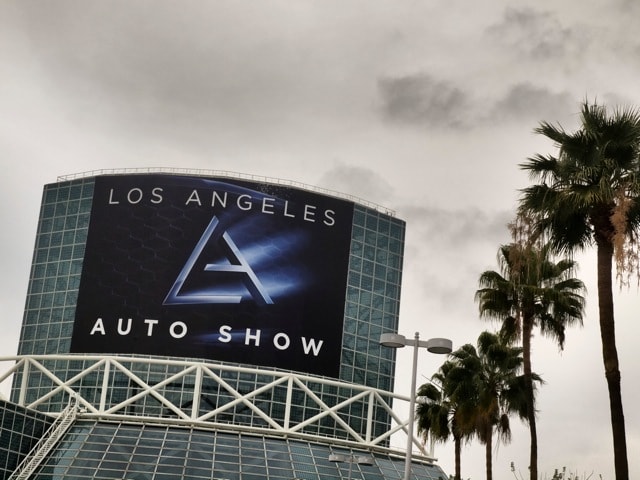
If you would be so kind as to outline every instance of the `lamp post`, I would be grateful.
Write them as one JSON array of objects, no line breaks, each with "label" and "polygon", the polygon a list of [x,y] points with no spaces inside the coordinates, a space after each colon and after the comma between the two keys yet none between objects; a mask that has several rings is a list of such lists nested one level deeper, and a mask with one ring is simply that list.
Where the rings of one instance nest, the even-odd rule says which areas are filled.
[{"label": "lamp post", "polygon": [[447,354],[452,352],[452,340],[444,338],[433,338],[426,341],[419,341],[419,332],[415,332],[414,339],[408,339],[403,335],[395,333],[385,333],[381,335],[379,343],[383,346],[394,348],[401,348],[405,346],[414,346],[413,356],[409,410],[408,430],[407,435],[408,435],[405,461],[404,480],[410,480],[412,458],[413,430],[415,418],[416,388],[416,378],[418,351],[419,347],[426,348],[429,352],[437,354]]}]

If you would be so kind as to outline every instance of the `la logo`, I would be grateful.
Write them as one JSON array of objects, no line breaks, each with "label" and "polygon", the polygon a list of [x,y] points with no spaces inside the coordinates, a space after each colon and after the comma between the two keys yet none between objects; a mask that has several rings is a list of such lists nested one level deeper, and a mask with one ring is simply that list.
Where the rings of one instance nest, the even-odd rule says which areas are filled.
[{"label": "la logo", "polygon": [[[210,284],[206,287],[197,289],[197,291],[182,292],[184,284],[192,273],[196,264],[202,265],[202,262],[198,262],[219,224],[219,220],[214,216],[208,225],[174,283],[162,304],[167,305],[190,304],[209,304],[240,303],[242,299],[242,292],[232,294],[227,291],[222,292]],[[216,275],[228,277],[229,275],[240,276],[242,282],[253,298],[259,304],[274,304],[264,287],[228,233],[224,231],[221,235],[216,235],[221,243],[229,263],[213,263],[205,262],[202,271],[211,273],[212,284],[215,284]]]}]

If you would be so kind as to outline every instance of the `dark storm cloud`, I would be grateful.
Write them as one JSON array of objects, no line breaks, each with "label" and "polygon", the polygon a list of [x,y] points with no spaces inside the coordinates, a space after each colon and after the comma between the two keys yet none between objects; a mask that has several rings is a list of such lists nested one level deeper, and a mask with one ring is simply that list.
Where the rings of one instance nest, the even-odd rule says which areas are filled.
[{"label": "dark storm cloud", "polygon": [[452,83],[436,79],[426,73],[418,73],[400,77],[386,77],[378,80],[378,88],[382,103],[382,112],[385,119],[402,124],[416,124],[444,128],[459,128],[464,127],[468,102],[466,94]]},{"label": "dark storm cloud", "polygon": [[539,87],[529,83],[521,83],[512,86],[490,106],[484,110],[479,108],[481,100],[468,95],[451,83],[436,80],[426,74],[416,74],[410,76],[395,78],[386,78],[379,81],[379,89],[382,99],[384,117],[400,124],[435,127],[443,129],[458,129],[484,125],[488,123],[511,121],[516,120],[528,122],[534,127],[540,120],[561,121],[569,119],[579,110],[579,101],[566,92],[556,93],[544,87]]}]

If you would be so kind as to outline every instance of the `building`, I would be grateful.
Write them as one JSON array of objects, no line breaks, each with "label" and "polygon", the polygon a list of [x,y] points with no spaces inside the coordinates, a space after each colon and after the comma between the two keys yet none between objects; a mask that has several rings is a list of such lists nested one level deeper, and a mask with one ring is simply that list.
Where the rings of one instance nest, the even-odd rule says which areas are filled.
[{"label": "building", "polygon": [[[66,176],[44,188],[17,360],[0,378],[12,380],[11,402],[5,403],[1,451],[5,479],[21,460],[22,478],[170,479],[402,479],[404,451],[392,446],[392,434],[407,428],[393,409],[408,399],[393,393],[395,350],[379,346],[380,333],[397,332],[405,227],[389,210],[359,200],[289,182],[218,172],[125,170]],[[420,479],[447,478],[425,450],[416,453],[412,472]],[[35,445],[40,454],[25,455]]]}]

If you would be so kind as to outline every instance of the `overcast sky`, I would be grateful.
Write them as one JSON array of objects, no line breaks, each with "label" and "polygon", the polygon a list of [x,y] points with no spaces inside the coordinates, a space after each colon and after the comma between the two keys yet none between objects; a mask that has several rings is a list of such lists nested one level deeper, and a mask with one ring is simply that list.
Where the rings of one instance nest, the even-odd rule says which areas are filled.
[{"label": "overcast sky", "polygon": [[[391,208],[408,224],[401,310],[401,334],[450,337],[456,346],[475,341],[482,330],[496,327],[479,319],[473,297],[481,271],[495,268],[498,245],[510,241],[506,225],[512,217],[519,191],[529,180],[517,165],[535,153],[554,153],[553,145],[531,132],[542,119],[573,129],[584,98],[609,105],[640,105],[640,37],[636,34],[640,5],[630,0],[558,1],[379,0],[195,1],[134,0],[37,2],[29,0],[1,0],[0,5],[0,153],[5,173],[0,177],[1,265],[0,285],[2,334],[0,356],[16,352],[43,185],[62,175],[110,168],[173,167],[230,171],[284,179],[339,191]],[[613,479],[613,457],[607,393],[600,351],[594,257],[583,255],[578,275],[589,285],[588,312],[583,328],[569,331],[564,352],[539,335],[533,341],[533,368],[547,381],[539,393],[539,472],[550,477],[556,468]],[[640,359],[635,342],[640,329],[637,288],[616,296],[616,318],[631,477],[640,479],[640,385]],[[527,476],[529,439],[527,430],[513,419],[513,443],[499,446],[494,453],[494,479],[513,479],[510,464]],[[484,478],[484,448],[473,444],[462,451],[463,477]],[[453,446],[449,443],[436,448],[441,467],[453,474]],[[423,353],[418,375],[429,377],[444,359]],[[397,391],[408,394],[408,379],[398,376]],[[399,367],[407,369],[410,353],[399,352]]]}]

